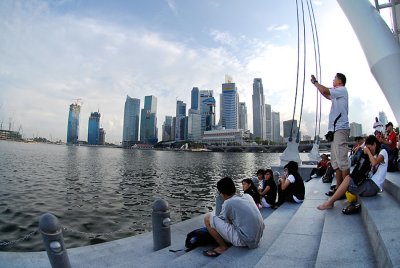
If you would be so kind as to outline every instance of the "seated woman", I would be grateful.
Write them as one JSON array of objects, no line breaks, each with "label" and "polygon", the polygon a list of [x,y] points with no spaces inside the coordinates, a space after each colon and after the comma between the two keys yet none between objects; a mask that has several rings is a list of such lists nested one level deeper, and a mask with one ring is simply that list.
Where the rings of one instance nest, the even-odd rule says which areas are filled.
[{"label": "seated woman", "polygon": [[[372,169],[375,171],[371,178],[368,178],[359,185],[352,179],[350,175],[346,176],[346,177],[332,197],[322,204],[317,207],[320,210],[330,209],[333,208],[334,202],[344,195],[348,191],[353,195],[365,197],[374,196],[381,190],[386,176],[387,167],[388,163],[388,155],[385,149],[381,149],[381,145],[377,138],[373,135],[370,135],[365,141],[364,154],[367,154],[372,166]],[[353,203],[347,208],[350,210],[359,208],[359,204]],[[346,215],[351,213],[345,213],[351,211],[343,211]]]},{"label": "seated woman", "polygon": [[321,157],[322,158],[321,161],[318,162],[317,167],[312,169],[310,176],[310,178],[314,178],[318,176],[323,176],[325,173],[328,167],[329,161],[328,157],[326,154],[322,154]]},{"label": "seated woman", "polygon": [[259,193],[261,197],[261,203],[262,207],[270,207],[275,208],[277,193],[277,187],[273,177],[273,171],[270,169],[266,169],[263,178],[260,179],[261,187],[259,190]]},{"label": "seated woman", "polygon": [[304,182],[301,176],[298,171],[298,162],[291,161],[286,165],[284,167],[284,174],[278,181],[278,201],[277,205],[279,206],[286,201],[300,203],[304,200],[305,190]]},{"label": "seated woman", "polygon": [[259,208],[263,207],[261,205],[260,195],[257,188],[256,187],[253,182],[252,179],[243,179],[242,181],[242,185],[244,193],[249,194],[253,199],[258,208]]}]

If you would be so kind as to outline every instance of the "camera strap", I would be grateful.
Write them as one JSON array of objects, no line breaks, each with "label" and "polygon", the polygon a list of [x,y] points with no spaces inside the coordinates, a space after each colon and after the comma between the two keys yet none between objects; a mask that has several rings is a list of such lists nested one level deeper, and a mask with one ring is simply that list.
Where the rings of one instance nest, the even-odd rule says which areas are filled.
[{"label": "camera strap", "polygon": [[341,117],[341,112],[336,118],[334,121],[334,127],[333,132],[335,132],[336,124],[340,117]]}]

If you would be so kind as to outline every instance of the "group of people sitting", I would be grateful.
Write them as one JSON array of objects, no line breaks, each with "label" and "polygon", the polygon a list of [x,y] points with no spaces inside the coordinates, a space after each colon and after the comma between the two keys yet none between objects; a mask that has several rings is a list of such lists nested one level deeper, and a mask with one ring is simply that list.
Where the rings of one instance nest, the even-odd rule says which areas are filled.
[{"label": "group of people sitting", "polygon": [[252,197],[258,208],[277,208],[286,201],[290,202],[301,203],[304,199],[304,195],[305,189],[303,180],[298,171],[298,166],[297,162],[291,161],[286,165],[285,164],[283,175],[278,180],[276,184],[273,172],[271,169],[259,169],[254,179],[247,178],[242,180],[243,192],[250,195]]},{"label": "group of people sitting", "polygon": [[258,246],[265,226],[260,212],[260,208],[265,207],[271,207],[275,208],[286,202],[301,203],[304,199],[305,189],[303,180],[298,171],[298,166],[297,162],[291,161],[284,167],[284,173],[278,180],[276,185],[272,170],[268,169],[265,170],[261,169],[257,171],[258,188],[252,179],[243,179],[242,184],[244,195],[237,195],[235,185],[232,179],[228,177],[223,178],[217,182],[217,189],[220,195],[224,200],[221,211],[219,215],[214,215],[211,213],[206,214],[204,221],[206,227],[209,233],[217,243],[217,247],[206,250],[202,253],[208,257],[217,257],[226,250],[230,245],[242,247],[254,248]]}]

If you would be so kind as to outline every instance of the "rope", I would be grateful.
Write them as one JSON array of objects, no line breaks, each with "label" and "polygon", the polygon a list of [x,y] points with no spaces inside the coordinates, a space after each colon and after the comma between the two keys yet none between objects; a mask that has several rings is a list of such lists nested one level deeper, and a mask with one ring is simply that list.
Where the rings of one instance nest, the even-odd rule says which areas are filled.
[{"label": "rope", "polygon": [[303,77],[302,100],[300,110],[300,114],[299,125],[297,134],[296,143],[299,143],[300,139],[300,132],[302,117],[303,108],[304,100],[305,84],[305,80],[306,60],[306,37],[305,26],[304,11],[303,0],[301,2],[302,13],[303,27],[303,48],[304,52],[303,59]]},{"label": "rope", "polygon": [[292,141],[292,137],[294,120],[296,107],[297,101],[298,84],[299,76],[299,64],[300,58],[299,60],[300,54],[300,46],[299,19],[298,4],[298,0],[296,0],[296,9],[297,27],[297,70],[296,85],[295,98],[293,111],[291,129],[289,139],[290,143]]}]

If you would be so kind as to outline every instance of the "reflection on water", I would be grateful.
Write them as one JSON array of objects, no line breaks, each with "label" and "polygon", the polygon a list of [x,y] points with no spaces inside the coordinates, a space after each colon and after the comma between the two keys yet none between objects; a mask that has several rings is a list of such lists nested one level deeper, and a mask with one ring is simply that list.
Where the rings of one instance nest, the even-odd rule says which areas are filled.
[{"label": "reflection on water", "polygon": [[[29,144],[0,141],[0,242],[14,240],[38,229],[38,219],[44,212],[50,212],[58,217],[62,225],[67,228],[64,237],[68,248],[108,241],[130,236],[151,230],[151,211],[154,200],[162,198],[169,202],[172,222],[178,222],[213,210],[216,181],[224,176],[231,176],[239,188],[241,180],[254,174],[257,169],[278,163],[278,154],[190,152],[180,152],[87,147],[65,146],[41,144]],[[20,242],[11,248],[0,247],[0,251],[35,251],[44,250],[40,236],[37,234],[27,241]]]}]

